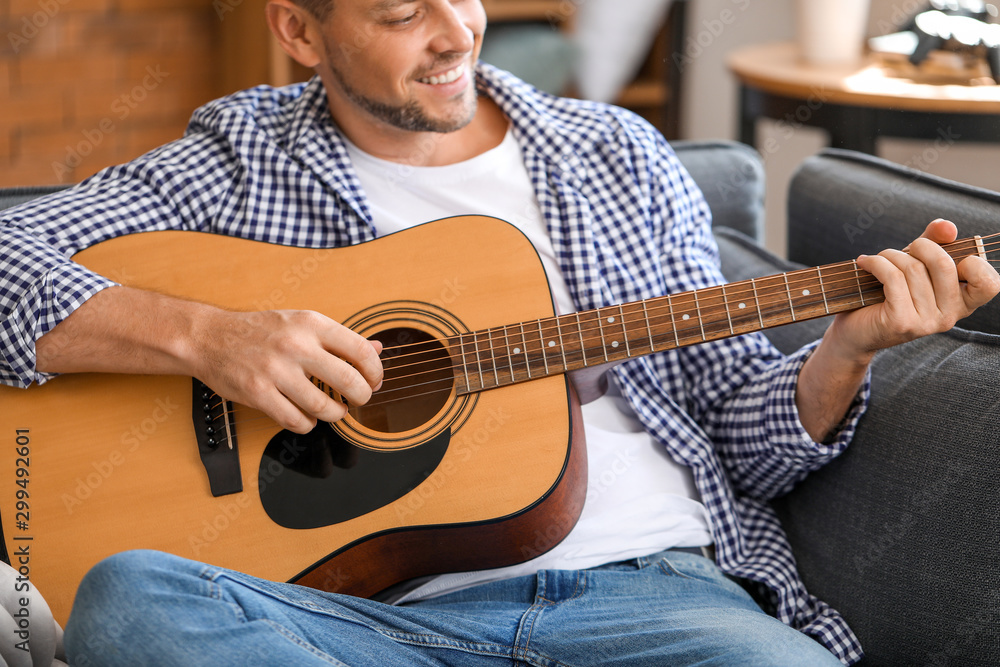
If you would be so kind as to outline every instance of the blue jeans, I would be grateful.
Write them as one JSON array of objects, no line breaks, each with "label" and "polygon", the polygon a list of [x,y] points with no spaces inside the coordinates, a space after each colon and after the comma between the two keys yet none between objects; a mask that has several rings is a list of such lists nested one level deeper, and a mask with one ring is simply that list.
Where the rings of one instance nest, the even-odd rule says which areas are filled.
[{"label": "blue jeans", "polygon": [[727,578],[710,560],[686,552],[668,551],[652,556],[581,571],[545,570],[533,575],[487,584],[396,608],[378,602],[267,581],[153,551],[124,552],[99,563],[82,581],[65,634],[67,653],[74,667],[97,665],[175,665],[186,667],[201,665],[335,665],[392,667],[422,665],[457,665],[462,667],[619,665],[633,667],[672,665],[840,665],[819,643],[765,614],[739,585]]}]

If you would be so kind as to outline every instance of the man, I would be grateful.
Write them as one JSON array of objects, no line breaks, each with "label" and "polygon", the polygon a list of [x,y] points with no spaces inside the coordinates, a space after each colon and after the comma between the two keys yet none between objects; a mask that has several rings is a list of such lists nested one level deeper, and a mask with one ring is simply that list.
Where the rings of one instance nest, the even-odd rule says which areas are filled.
[{"label": "man", "polygon": [[[662,139],[627,112],[589,103],[550,98],[477,61],[486,18],[477,0],[271,0],[266,13],[272,30],[289,55],[319,75],[305,87],[248,91],[197,110],[186,137],[122,167],[113,168],[66,194],[4,216],[6,382],[24,385],[56,373],[91,371],[165,373],[195,376],[234,401],[259,408],[285,428],[305,433],[319,420],[336,421],[345,409],[308,381],[314,375],[362,405],[381,384],[380,347],[315,312],[271,311],[244,327],[247,315],[117,286],[66,261],[63,255],[111,236],[147,229],[196,229],[290,244],[325,246],[357,243],[436,216],[479,212],[513,220],[538,247],[560,309],[582,309],[711,285],[720,281],[705,203]],[[973,257],[956,266],[936,243],[954,239],[954,225],[936,220],[909,249],[857,260],[886,286],[886,303],[838,316],[821,343],[783,359],[759,336],[744,336],[638,359],[614,369],[609,394],[584,407],[592,479],[584,514],[571,535],[550,554],[503,571],[462,573],[414,583],[389,604],[312,591],[151,552],[129,552],[100,563],[82,583],[66,633],[69,658],[80,664],[528,664],[532,665],[825,664],[856,661],[861,649],[840,615],[804,591],[777,521],[765,504],[844,449],[867,400],[867,367],[875,350],[946,328],[998,293],[1000,280],[989,264]],[[759,588],[772,618],[728,574]],[[719,566],[697,554],[712,544]],[[621,477],[617,484],[599,476],[608,470]]]}]

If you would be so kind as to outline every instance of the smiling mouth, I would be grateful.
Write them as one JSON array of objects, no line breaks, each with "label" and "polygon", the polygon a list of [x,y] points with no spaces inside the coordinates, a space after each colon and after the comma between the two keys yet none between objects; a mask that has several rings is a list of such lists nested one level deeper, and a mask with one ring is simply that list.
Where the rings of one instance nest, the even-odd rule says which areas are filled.
[{"label": "smiling mouth", "polygon": [[418,82],[433,85],[438,85],[450,83],[458,79],[465,71],[465,63],[462,63],[454,68],[440,75],[416,79]]}]

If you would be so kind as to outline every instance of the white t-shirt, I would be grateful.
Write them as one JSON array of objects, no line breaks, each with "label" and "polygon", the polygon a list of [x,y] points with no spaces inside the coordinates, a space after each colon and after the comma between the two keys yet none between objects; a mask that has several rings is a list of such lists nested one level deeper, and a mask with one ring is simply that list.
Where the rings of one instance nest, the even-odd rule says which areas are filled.
[{"label": "white t-shirt", "polygon": [[[669,548],[706,546],[712,542],[709,520],[688,469],[674,462],[645,430],[612,381],[608,394],[582,406],[588,458],[588,489],[581,517],[569,535],[552,550],[528,562],[499,569],[441,575],[405,595],[398,602],[411,601],[441,594],[483,582],[532,573],[541,569],[581,569],[645,555]],[[534,245],[541,259],[560,314],[576,310],[563,278],[516,139],[510,131],[499,146],[464,162],[440,167],[419,167],[382,160],[367,154],[348,142],[348,151],[368,198],[377,235],[392,233],[425,222],[455,215],[489,215],[515,224]]]}]

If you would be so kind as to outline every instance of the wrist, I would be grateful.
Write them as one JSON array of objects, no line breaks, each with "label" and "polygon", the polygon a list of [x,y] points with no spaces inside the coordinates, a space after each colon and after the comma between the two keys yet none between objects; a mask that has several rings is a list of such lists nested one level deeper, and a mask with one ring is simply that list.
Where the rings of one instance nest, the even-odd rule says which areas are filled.
[{"label": "wrist", "polygon": [[842,333],[840,325],[841,318],[837,317],[825,333],[814,353],[823,356],[828,362],[845,371],[865,371],[875,356],[877,349],[856,344],[847,336]]}]

